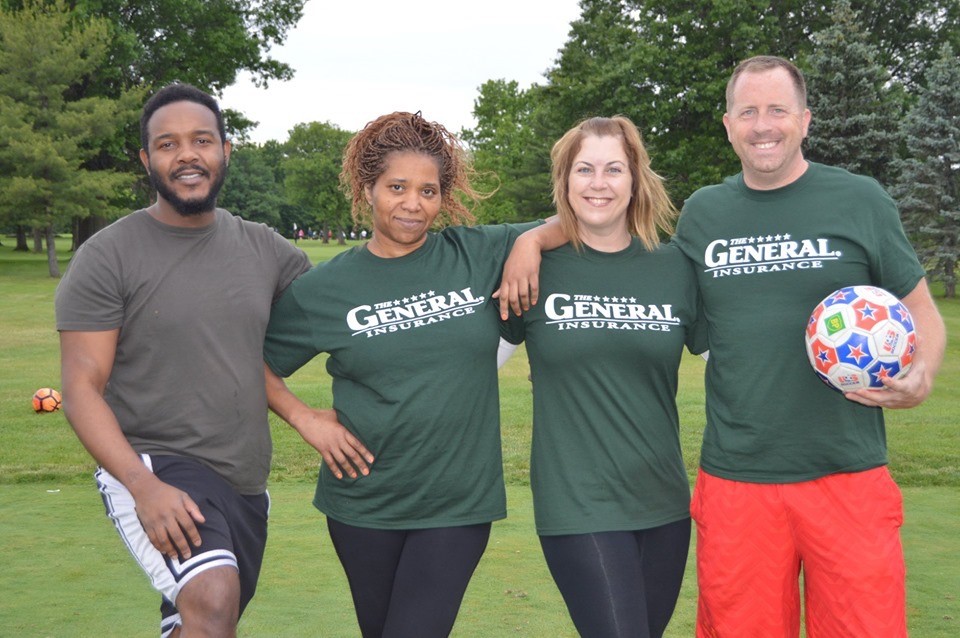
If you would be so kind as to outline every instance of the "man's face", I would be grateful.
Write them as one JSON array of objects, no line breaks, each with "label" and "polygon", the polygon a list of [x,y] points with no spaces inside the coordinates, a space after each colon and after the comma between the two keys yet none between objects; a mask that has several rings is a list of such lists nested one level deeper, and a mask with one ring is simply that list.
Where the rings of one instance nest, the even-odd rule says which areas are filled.
[{"label": "man's face", "polygon": [[803,107],[789,74],[784,68],[758,72],[746,72],[738,78],[733,88],[731,106],[722,119],[730,142],[741,160],[745,181],[749,187],[764,190],[778,188],[793,182],[804,173],[807,167],[801,151],[802,140],[806,137],[811,116],[809,110]]},{"label": "man's face", "polygon": [[224,142],[219,135],[215,114],[203,105],[189,101],[179,101],[164,106],[155,111],[148,123],[148,149],[141,150],[141,160],[146,168],[152,185],[158,192],[158,205],[170,208],[183,217],[193,216],[212,211],[225,179],[227,162],[231,150],[229,142]]}]

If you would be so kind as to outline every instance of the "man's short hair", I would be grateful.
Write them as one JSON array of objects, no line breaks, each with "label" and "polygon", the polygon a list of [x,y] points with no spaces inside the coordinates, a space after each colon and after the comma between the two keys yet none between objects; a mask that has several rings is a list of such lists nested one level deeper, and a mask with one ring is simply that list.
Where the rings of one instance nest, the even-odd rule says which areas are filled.
[{"label": "man's short hair", "polygon": [[173,83],[162,88],[153,95],[146,103],[143,108],[140,120],[140,127],[141,147],[149,154],[149,143],[148,124],[154,113],[161,108],[172,103],[183,101],[194,102],[208,108],[215,116],[219,135],[221,139],[221,143],[226,141],[224,118],[216,99],[209,94],[191,85],[183,83]]},{"label": "man's short hair", "polygon": [[806,84],[802,73],[796,65],[781,57],[761,55],[752,57],[740,62],[734,70],[726,86],[726,108],[729,113],[733,100],[733,89],[738,78],[746,72],[764,72],[780,68],[787,71],[794,85],[802,109],[807,107],[807,95]]}]

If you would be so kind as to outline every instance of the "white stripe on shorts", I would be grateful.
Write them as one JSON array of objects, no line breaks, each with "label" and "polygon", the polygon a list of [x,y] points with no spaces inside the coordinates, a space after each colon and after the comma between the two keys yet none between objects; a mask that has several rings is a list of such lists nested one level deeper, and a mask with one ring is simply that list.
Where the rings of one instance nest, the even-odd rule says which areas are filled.
[{"label": "white stripe on shorts", "polygon": [[[213,567],[230,566],[237,570],[236,558],[231,551],[220,549],[196,554],[183,563],[174,559],[168,564],[163,554],[153,546],[136,513],[134,499],[128,490],[113,476],[102,467],[98,467],[95,478],[106,507],[108,517],[112,520],[121,538],[134,558],[149,578],[153,586],[173,604],[183,586],[198,574]],[[142,454],[141,457],[147,468],[153,471],[149,455]]]}]

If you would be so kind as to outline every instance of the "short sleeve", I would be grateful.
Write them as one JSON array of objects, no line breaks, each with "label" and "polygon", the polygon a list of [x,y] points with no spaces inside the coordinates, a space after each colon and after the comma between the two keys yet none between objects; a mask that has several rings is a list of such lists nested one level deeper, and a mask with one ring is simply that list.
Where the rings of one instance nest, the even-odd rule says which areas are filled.
[{"label": "short sleeve", "polygon": [[500,325],[500,334],[503,339],[512,344],[519,344],[523,342],[525,338],[525,323],[522,317],[514,316],[511,311],[509,318],[505,321],[501,320]]},{"label": "short sleeve", "polygon": [[283,292],[295,279],[309,270],[311,266],[309,259],[304,251],[292,245],[278,233],[271,231],[275,245],[275,250],[279,267],[279,275],[273,300],[277,301]]},{"label": "short sleeve", "polygon": [[911,292],[925,273],[912,246],[906,236],[901,223],[898,210],[894,201],[886,192],[882,192],[881,198],[876,209],[875,220],[875,232],[876,250],[870,251],[870,267],[872,280],[895,295],[902,298]]},{"label": "short sleeve", "polygon": [[303,279],[290,285],[271,309],[271,314],[264,341],[264,360],[273,372],[282,377],[288,377],[320,353],[313,342],[311,326],[306,313],[297,298],[297,291]]},{"label": "short sleeve", "polygon": [[72,259],[63,278],[57,288],[55,295],[56,327],[61,331],[103,331],[116,329],[122,325],[124,317],[123,291],[119,278],[119,266],[113,263],[97,246],[87,243],[80,247]]}]

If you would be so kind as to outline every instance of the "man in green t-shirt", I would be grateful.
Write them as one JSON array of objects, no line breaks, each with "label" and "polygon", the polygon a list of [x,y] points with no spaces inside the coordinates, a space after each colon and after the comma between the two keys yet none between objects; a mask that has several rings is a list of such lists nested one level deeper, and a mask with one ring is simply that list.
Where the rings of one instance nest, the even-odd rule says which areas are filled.
[{"label": "man in green t-shirt", "polygon": [[[697,636],[799,636],[799,572],[804,572],[807,636],[906,636],[903,557],[899,535],[902,512],[901,494],[888,473],[882,408],[906,408],[920,404],[929,394],[945,348],[945,332],[918,261],[903,232],[894,202],[874,180],[805,160],[800,149],[811,119],[803,77],[793,63],[764,55],[741,62],[729,80],[724,124],[743,172],[691,195],[684,208],[674,241],[695,265],[707,321],[710,352],[706,375],[707,419],[699,474],[691,508],[697,527],[699,599]],[[884,381],[886,388],[841,394],[829,390],[809,368],[804,350],[804,327],[810,312],[823,297],[841,286],[872,283],[899,295],[912,314],[919,337],[913,367],[904,378]]]}]

